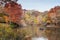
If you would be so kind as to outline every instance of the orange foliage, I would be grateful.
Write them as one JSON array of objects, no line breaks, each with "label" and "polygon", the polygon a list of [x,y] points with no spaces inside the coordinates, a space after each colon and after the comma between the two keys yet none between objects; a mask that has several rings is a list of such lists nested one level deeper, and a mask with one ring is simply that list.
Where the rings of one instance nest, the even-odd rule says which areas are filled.
[{"label": "orange foliage", "polygon": [[48,15],[49,17],[54,16],[56,16],[57,13],[56,13],[59,9],[60,11],[60,6],[57,6],[53,8],[48,12]]},{"label": "orange foliage", "polygon": [[8,14],[10,19],[12,20],[10,21],[16,22],[20,20],[22,15],[22,9],[21,5],[18,4],[12,1],[13,2],[6,3],[5,8],[4,6],[4,11]]},{"label": "orange foliage", "polygon": [[9,18],[7,16],[3,16],[3,18],[4,18],[6,23],[10,22],[9,21]]}]

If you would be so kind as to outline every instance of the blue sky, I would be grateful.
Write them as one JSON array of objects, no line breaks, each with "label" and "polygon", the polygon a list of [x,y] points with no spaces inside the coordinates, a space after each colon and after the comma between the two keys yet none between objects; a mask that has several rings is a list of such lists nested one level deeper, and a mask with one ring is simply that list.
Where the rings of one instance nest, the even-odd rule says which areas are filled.
[{"label": "blue sky", "polygon": [[48,10],[53,7],[59,5],[60,5],[60,0],[18,0],[18,3],[21,4],[23,9],[27,9],[30,10],[28,9],[33,10],[44,11]]}]

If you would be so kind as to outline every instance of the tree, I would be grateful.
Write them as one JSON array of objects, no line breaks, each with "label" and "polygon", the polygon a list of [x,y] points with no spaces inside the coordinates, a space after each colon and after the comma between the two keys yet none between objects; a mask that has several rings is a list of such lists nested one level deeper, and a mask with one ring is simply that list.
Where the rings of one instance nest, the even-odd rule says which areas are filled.
[{"label": "tree", "polygon": [[13,2],[6,3],[6,4],[4,8],[4,12],[8,14],[9,16],[9,18],[12,22],[17,23],[19,24],[21,19],[22,13],[22,6],[18,4],[17,3],[12,1]]}]

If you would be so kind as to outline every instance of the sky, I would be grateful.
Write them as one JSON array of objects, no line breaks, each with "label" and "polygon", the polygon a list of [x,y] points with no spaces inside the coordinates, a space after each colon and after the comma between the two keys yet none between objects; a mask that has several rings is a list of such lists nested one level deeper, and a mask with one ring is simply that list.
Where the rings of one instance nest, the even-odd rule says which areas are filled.
[{"label": "sky", "polygon": [[56,6],[60,6],[60,0],[18,0],[18,3],[21,4],[23,9],[32,10],[37,10],[42,12],[50,9]]}]

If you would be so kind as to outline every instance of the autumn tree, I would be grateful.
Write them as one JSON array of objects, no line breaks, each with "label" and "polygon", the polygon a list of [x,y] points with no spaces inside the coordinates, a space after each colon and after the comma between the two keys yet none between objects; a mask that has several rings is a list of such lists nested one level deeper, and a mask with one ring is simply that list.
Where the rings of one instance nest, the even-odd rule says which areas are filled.
[{"label": "autumn tree", "polygon": [[22,13],[22,6],[12,1],[13,2],[6,3],[5,8],[4,6],[4,11],[8,14],[11,21],[17,23],[19,23],[21,19]]}]

